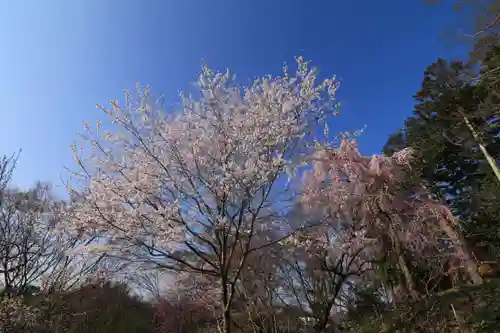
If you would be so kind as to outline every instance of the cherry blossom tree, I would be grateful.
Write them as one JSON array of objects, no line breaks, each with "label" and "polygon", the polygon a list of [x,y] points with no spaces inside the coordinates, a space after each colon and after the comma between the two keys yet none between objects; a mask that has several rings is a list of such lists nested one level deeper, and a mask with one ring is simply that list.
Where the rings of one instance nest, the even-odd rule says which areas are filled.
[{"label": "cherry blossom tree", "polygon": [[[248,88],[239,87],[230,73],[218,73],[204,66],[197,85],[200,98],[181,94],[182,104],[180,111],[167,113],[152,98],[148,89],[139,93],[138,102],[127,93],[124,107],[114,100],[111,109],[98,106],[113,124],[106,132],[100,122],[94,125],[86,123],[82,146],[72,146],[78,168],[74,173],[83,183],[70,189],[82,199],[62,226],[64,230],[83,235],[100,237],[107,246],[106,251],[156,265],[160,268],[213,276],[218,282],[224,332],[231,331],[231,307],[241,272],[249,255],[279,241],[294,232],[286,223],[283,211],[293,194],[290,186],[285,186],[286,174],[292,175],[299,166],[300,158],[310,152],[309,142],[316,136],[318,122],[326,121],[337,113],[335,95],[338,84],[333,78],[317,82],[317,70],[309,67],[308,62],[298,57],[298,68],[292,77],[285,66],[282,77],[265,76],[258,79]],[[257,237],[274,229],[273,237]]]},{"label": "cherry blossom tree", "polygon": [[356,286],[362,284],[366,274],[372,269],[371,257],[366,252],[366,244],[347,241],[347,237],[352,237],[348,233],[344,234],[313,230],[302,234],[298,238],[301,242],[310,244],[305,247],[295,246],[293,251],[287,251],[282,261],[280,274],[282,277],[283,287],[286,294],[290,295],[305,314],[314,320],[313,327],[316,332],[322,332],[332,325],[332,318],[342,316],[353,295]]},{"label": "cherry blossom tree", "polygon": [[[304,177],[304,190],[302,201],[308,211],[322,214],[324,220],[336,224],[342,223],[351,225],[355,235],[349,242],[370,244],[374,260],[381,260],[383,255],[391,254],[402,277],[404,286],[411,296],[418,297],[415,279],[412,273],[412,265],[418,262],[431,266],[442,266],[444,262],[458,262],[457,272],[462,271],[474,283],[478,284],[482,281],[454,219],[448,208],[433,200],[424,186],[416,182],[409,182],[406,177],[412,150],[405,149],[389,157],[377,155],[370,157],[362,156],[358,151],[356,141],[348,139],[345,135],[338,150],[321,147],[312,158],[313,170],[307,172]],[[328,228],[329,222],[321,227]]]}]

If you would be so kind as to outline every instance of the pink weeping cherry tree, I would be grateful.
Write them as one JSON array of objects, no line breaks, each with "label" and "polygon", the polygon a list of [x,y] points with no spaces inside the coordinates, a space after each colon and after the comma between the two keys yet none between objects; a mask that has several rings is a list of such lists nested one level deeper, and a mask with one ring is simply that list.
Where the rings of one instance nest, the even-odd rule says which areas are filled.
[{"label": "pink weeping cherry tree", "polygon": [[[113,100],[110,108],[98,107],[113,124],[108,131],[98,122],[95,126],[85,122],[82,146],[72,146],[77,167],[74,173],[83,183],[69,188],[80,199],[68,217],[63,229],[77,234],[100,237],[105,245],[102,250],[143,262],[154,263],[159,268],[204,274],[218,280],[224,332],[231,331],[231,308],[237,284],[248,255],[280,240],[294,232],[287,225],[282,211],[293,194],[284,186],[286,174],[293,175],[316,132],[317,124],[337,114],[335,96],[338,84],[333,78],[318,82],[316,70],[299,56],[297,71],[291,76],[285,66],[283,75],[258,77],[248,89],[239,87],[230,73],[218,73],[204,66],[197,85],[200,98],[181,95],[182,105],[179,110],[167,113],[153,100],[147,88],[139,94],[138,102],[127,93],[124,106]],[[259,237],[270,234],[274,237]]]},{"label": "pink weeping cherry tree", "polygon": [[[415,279],[407,253],[411,254],[412,259],[430,266],[443,268],[445,263],[455,263],[458,269],[474,283],[479,284],[482,280],[460,233],[456,222],[448,208],[430,197],[424,186],[415,182],[410,182],[406,178],[413,152],[408,148],[396,153],[390,157],[375,155],[371,157],[363,156],[359,153],[356,141],[344,137],[338,150],[325,147],[318,149],[311,159],[313,168],[304,175],[304,192],[301,198],[305,209],[320,215],[324,222],[320,228],[338,228],[339,224],[348,225],[352,230],[351,237],[346,238],[345,247],[356,248],[365,244],[371,251],[373,260],[379,260],[384,253],[391,252],[403,277],[404,287],[409,295],[418,297]],[[319,242],[311,242],[317,246]]]}]

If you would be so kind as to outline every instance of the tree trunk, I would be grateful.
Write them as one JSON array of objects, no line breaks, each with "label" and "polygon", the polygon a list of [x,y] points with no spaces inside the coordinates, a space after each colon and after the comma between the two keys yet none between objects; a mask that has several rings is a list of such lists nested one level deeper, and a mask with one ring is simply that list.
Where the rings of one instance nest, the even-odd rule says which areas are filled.
[{"label": "tree trunk", "polygon": [[410,295],[412,299],[416,300],[418,298],[418,294],[416,286],[413,277],[404,257],[403,252],[400,241],[393,227],[393,220],[392,215],[385,211],[379,202],[379,208],[381,212],[386,218],[386,222],[387,230],[395,251],[399,268],[401,269],[406,284],[406,288]]},{"label": "tree trunk", "polygon": [[221,298],[222,304],[223,314],[222,318],[223,324],[222,330],[223,328],[223,333],[231,333],[231,313],[231,300],[228,289],[227,277],[224,274],[221,280],[222,284],[222,300]]},{"label": "tree trunk", "polygon": [[223,315],[223,332],[226,333],[231,333],[231,311],[228,307],[227,310],[225,307]]},{"label": "tree trunk", "polygon": [[470,131],[472,135],[478,144],[478,145],[486,160],[489,165],[494,173],[498,181],[500,182],[500,168],[498,167],[496,162],[494,158],[490,155],[482,141],[479,135],[471,123],[468,118],[462,110],[458,110],[463,118],[466,125]]},{"label": "tree trunk", "polygon": [[477,264],[472,258],[467,247],[465,239],[450,225],[450,221],[446,218],[440,218],[439,223],[441,228],[447,235],[450,238],[459,246],[460,255],[463,259],[464,265],[468,275],[473,284],[478,285],[483,283],[483,279],[477,270]]},{"label": "tree trunk", "polygon": [[400,242],[390,222],[388,227],[389,235],[393,243],[395,252],[397,257],[398,265],[402,272],[406,283],[406,287],[410,295],[414,299],[418,299],[418,294],[415,283],[413,277],[404,257]]}]

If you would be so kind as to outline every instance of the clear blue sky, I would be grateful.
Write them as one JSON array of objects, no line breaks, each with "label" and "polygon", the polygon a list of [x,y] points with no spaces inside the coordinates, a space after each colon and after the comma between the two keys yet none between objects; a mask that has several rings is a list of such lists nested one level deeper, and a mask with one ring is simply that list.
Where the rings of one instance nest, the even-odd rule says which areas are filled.
[{"label": "clear blue sky", "polygon": [[83,120],[94,121],[99,115],[95,103],[105,104],[111,99],[121,99],[123,88],[134,88],[136,82],[152,84],[153,93],[164,93],[168,102],[176,102],[179,89],[186,89],[198,76],[200,59],[219,69],[230,68],[242,79],[270,73],[278,74],[285,61],[292,63],[295,56],[302,55],[319,67],[324,74],[336,73],[342,81],[339,97],[343,106],[342,116],[337,119],[338,129],[351,130],[367,125],[367,129],[360,139],[361,149],[368,154],[379,152],[388,135],[402,125],[404,120],[412,111],[413,95],[419,87],[425,67],[438,57],[452,57],[460,54],[458,48],[450,48],[440,37],[444,27],[454,15],[446,8],[425,6],[422,0],[349,1],[345,0],[142,0],[71,0],[2,1],[0,5],[0,154],[9,154],[22,147],[23,151],[13,184],[25,187],[37,180],[50,181],[57,185],[64,166],[72,163],[69,145],[75,138]]}]

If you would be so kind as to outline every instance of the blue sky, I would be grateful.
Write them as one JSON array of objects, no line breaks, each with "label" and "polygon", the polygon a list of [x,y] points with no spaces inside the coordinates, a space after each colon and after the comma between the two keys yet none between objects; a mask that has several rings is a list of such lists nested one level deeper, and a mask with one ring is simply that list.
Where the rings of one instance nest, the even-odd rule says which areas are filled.
[{"label": "blue sky", "polygon": [[14,179],[14,184],[23,187],[32,185],[36,180],[51,181],[57,186],[64,165],[71,165],[70,144],[82,126],[82,120],[92,121],[101,115],[95,108],[96,103],[106,104],[110,99],[121,99],[123,88],[134,89],[135,83],[150,84],[154,94],[164,93],[168,102],[176,102],[179,90],[188,88],[197,77],[202,59],[213,67],[222,69],[229,67],[241,79],[266,74],[278,74],[284,62],[292,63],[295,56],[302,55],[313,62],[325,75],[336,74],[342,81],[339,95],[343,110],[334,129],[355,130],[367,124],[367,129],[360,138],[361,151],[370,154],[379,152],[389,134],[399,128],[412,110],[413,102],[412,96],[419,87],[425,67],[438,57],[448,58],[463,54],[463,50],[449,45],[440,37],[445,25],[453,19],[453,13],[446,7],[429,7],[419,0],[352,1],[338,0],[205,0],[134,0],[65,0],[1,1],[0,9],[0,154],[10,154],[22,147],[23,151]]}]

